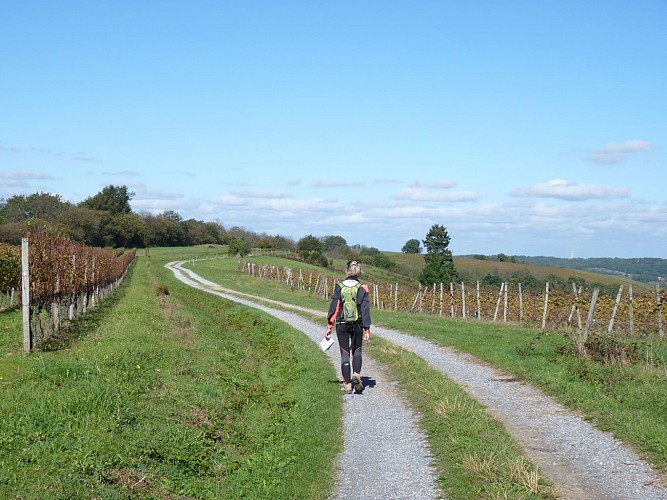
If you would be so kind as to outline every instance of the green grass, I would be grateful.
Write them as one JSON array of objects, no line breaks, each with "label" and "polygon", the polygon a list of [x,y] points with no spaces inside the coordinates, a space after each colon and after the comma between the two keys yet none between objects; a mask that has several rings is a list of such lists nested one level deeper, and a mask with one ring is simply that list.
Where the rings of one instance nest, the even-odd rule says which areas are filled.
[{"label": "green grass", "polygon": [[470,321],[443,319],[420,315],[417,320],[411,315],[379,312],[376,316],[379,321],[401,331],[407,331],[445,346],[451,346],[474,355],[480,359],[536,385],[565,405],[581,412],[603,430],[610,431],[618,438],[633,446],[649,461],[662,470],[667,469],[667,357],[667,342],[653,338],[620,341],[634,357],[634,362],[624,365],[605,365],[590,358],[582,359],[572,355],[572,340],[567,336],[535,330]]},{"label": "green grass", "polygon": [[447,497],[461,499],[496,498],[554,498],[553,489],[537,468],[525,458],[518,444],[504,430],[501,424],[489,416],[484,407],[469,397],[462,388],[431,367],[423,359],[389,342],[376,337],[367,349],[370,355],[387,366],[393,380],[398,381],[404,395],[421,416],[420,425],[426,432],[439,474],[439,482]]},{"label": "green grass", "polygon": [[[667,352],[667,341],[653,338],[619,339],[615,337],[592,339],[591,350],[597,349],[595,342],[618,344],[628,353],[630,362],[624,365],[606,365],[592,358],[582,359],[572,355],[573,340],[566,335],[508,325],[470,320],[466,321],[400,312],[373,310],[374,323],[430,339],[444,346],[450,346],[475,355],[480,359],[538,386],[567,406],[581,412],[599,427],[634,447],[645,459],[663,471],[667,470]],[[314,308],[326,311],[326,302],[288,287],[282,283],[254,278],[233,272],[234,268],[224,261],[208,261],[192,267],[198,272],[224,285],[257,295]]]},{"label": "green grass", "polygon": [[[324,355],[299,332],[266,315],[192,289],[176,281],[157,259],[141,257],[114,298],[87,315],[87,329],[73,329],[76,337],[59,350],[24,355],[20,351],[20,312],[0,314],[1,347],[0,374],[0,497],[45,498],[221,498],[327,498],[333,483],[333,460],[341,445],[339,437],[342,402],[334,369]],[[177,248],[171,255],[185,255]]]}]

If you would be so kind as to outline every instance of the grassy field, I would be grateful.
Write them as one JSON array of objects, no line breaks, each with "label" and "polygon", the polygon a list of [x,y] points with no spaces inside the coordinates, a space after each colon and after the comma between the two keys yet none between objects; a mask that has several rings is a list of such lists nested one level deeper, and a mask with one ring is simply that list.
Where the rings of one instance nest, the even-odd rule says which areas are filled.
[{"label": "grassy field", "polygon": [[[150,259],[142,253],[119,292],[72,326],[55,351],[21,354],[20,312],[0,313],[0,453],[0,497],[45,498],[327,498],[333,484],[333,460],[342,443],[340,435],[342,403],[336,371],[315,345],[298,332],[264,314],[184,286],[163,267],[167,261],[209,256],[216,259],[192,261],[188,266],[208,278],[230,288],[323,311],[316,319],[324,324],[325,300],[282,284],[237,273],[237,259],[226,257],[222,248],[152,249]],[[572,341],[566,336],[513,327],[373,310],[373,322],[453,346],[539,386],[632,446],[661,470],[667,470],[667,347],[666,342],[645,338],[623,346],[632,362],[620,367],[572,357]],[[453,498],[552,498],[552,489],[499,424],[457,386],[413,355],[377,338],[367,352],[385,365],[396,381],[420,380],[404,395],[421,415],[421,424],[428,437],[444,490]],[[275,263],[277,258],[265,256],[252,259]]]},{"label": "grassy field", "polygon": [[[505,281],[509,280],[513,277],[518,276],[532,275],[540,282],[555,278],[566,281],[572,278],[582,279],[589,283],[617,289],[621,285],[632,284],[636,290],[651,290],[651,286],[647,284],[629,280],[622,277],[604,275],[585,271],[566,268],[541,266],[517,262],[503,262],[492,260],[481,260],[469,258],[453,257],[454,264],[462,279],[470,283],[481,280],[487,275],[498,276]],[[417,277],[424,265],[424,254],[414,254],[388,253],[394,261],[398,263],[405,269],[409,270],[411,276]]]},{"label": "grassy field", "polygon": [[[626,364],[610,365],[597,361],[592,357],[584,359],[573,356],[573,341],[570,336],[531,329],[473,321],[465,321],[426,315],[374,310],[374,323],[424,337],[446,346],[452,346],[475,355],[480,359],[539,386],[569,407],[582,412],[587,418],[637,449],[643,457],[663,471],[667,470],[667,394],[667,341],[653,337],[628,339],[612,336],[592,339],[589,347],[592,354],[604,355],[607,351],[622,352],[626,357]],[[277,300],[326,309],[326,302],[279,283],[227,272],[232,269],[236,261],[200,261],[191,267],[203,275],[223,284]]]},{"label": "grassy field", "polygon": [[[303,335],[266,315],[188,288],[175,280],[158,259],[140,258],[117,294],[87,316],[85,322],[74,325],[59,350],[23,355],[20,351],[20,315],[16,311],[0,315],[1,348],[0,375],[0,498],[325,498],[332,487],[334,458],[341,445],[340,433],[342,402],[334,369],[315,344],[303,341]],[[313,380],[332,382],[314,384]]]}]

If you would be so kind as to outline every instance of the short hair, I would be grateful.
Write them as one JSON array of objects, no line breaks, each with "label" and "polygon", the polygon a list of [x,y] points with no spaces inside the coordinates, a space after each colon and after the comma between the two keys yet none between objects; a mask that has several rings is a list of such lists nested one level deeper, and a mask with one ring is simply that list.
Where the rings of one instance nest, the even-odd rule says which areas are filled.
[{"label": "short hair", "polygon": [[358,277],[361,273],[361,267],[359,263],[355,260],[351,260],[347,262],[346,269],[346,274],[348,277],[351,276]]}]

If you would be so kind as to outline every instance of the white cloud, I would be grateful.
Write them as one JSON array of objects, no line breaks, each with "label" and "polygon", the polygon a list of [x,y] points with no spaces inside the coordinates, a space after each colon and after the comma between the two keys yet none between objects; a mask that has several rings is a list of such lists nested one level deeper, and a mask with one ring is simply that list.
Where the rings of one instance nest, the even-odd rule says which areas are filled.
[{"label": "white cloud", "polygon": [[114,171],[102,172],[104,175],[121,176],[135,177],[140,176],[139,172],[131,170],[121,170],[119,171]]},{"label": "white cloud", "polygon": [[225,194],[214,199],[214,202],[220,204],[224,206],[240,206],[249,205],[249,199],[233,194]]},{"label": "white cloud", "polygon": [[331,203],[323,199],[270,199],[259,202],[259,207],[263,209],[274,210],[282,212],[293,213],[303,215],[310,211],[327,211],[332,209]]},{"label": "white cloud", "polygon": [[311,187],[316,188],[330,189],[333,188],[352,188],[361,186],[359,182],[337,181],[331,181],[327,182],[321,181],[316,181],[311,184]]},{"label": "white cloud", "polygon": [[408,187],[400,191],[395,197],[397,200],[423,201],[450,202],[463,202],[476,201],[479,197],[476,193],[468,191],[454,192],[444,193],[425,190],[418,187]]},{"label": "white cloud", "polygon": [[420,181],[415,181],[408,187],[415,188],[420,188],[425,187],[423,188],[444,189],[449,189],[456,186],[456,182],[450,179],[441,179],[425,183]]},{"label": "white cloud", "polygon": [[627,160],[630,154],[641,152],[646,152],[655,148],[650,142],[642,140],[629,140],[621,143],[609,142],[603,148],[592,151],[587,158],[594,163],[603,164],[617,164]]},{"label": "white cloud", "polygon": [[393,178],[376,178],[373,182],[377,185],[379,185],[400,184],[401,182],[400,180]]},{"label": "white cloud", "polygon": [[233,193],[239,197],[250,198],[279,199],[286,198],[290,198],[291,194],[278,190],[254,189]]},{"label": "white cloud", "polygon": [[512,196],[521,197],[538,197],[553,198],[574,201],[580,201],[592,199],[602,199],[625,198],[629,197],[630,193],[628,189],[601,185],[589,185],[576,183],[561,179],[554,179],[544,183],[539,183],[527,188],[518,188],[512,192]]}]

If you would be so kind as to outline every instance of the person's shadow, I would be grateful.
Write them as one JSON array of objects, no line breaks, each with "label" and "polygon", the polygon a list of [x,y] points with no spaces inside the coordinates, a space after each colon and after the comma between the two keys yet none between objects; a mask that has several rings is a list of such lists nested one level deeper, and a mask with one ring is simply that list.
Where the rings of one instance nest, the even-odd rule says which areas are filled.
[{"label": "person's shadow", "polygon": [[[361,380],[365,390],[360,393],[355,391],[354,390],[354,394],[363,394],[368,388],[372,389],[376,387],[376,381],[374,378],[362,375]],[[337,380],[332,380],[332,382],[339,384],[343,384],[343,381],[339,379],[335,379]]]}]

